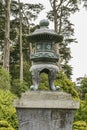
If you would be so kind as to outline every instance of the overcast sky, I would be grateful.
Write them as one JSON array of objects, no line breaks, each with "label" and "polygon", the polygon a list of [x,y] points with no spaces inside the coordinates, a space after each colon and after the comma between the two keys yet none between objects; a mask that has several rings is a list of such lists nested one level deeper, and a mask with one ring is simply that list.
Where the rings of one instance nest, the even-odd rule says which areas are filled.
[{"label": "overcast sky", "polygon": [[[78,43],[75,43],[70,46],[71,47],[72,57],[73,57],[70,62],[70,63],[73,68],[73,73],[72,80],[74,81],[77,79],[75,78],[82,77],[86,74],[87,74],[87,10],[86,10],[82,8],[80,12],[78,12],[75,14],[71,16],[71,20],[72,22],[75,26],[75,36],[77,39]],[[51,9],[49,2],[49,0],[21,0],[21,2],[24,1],[27,3],[27,2],[32,3],[38,3],[38,2],[42,3],[45,7],[46,9],[40,14],[39,18],[37,22],[39,23],[40,20],[46,18],[46,11],[47,9],[47,11]]]},{"label": "overcast sky", "polygon": [[74,81],[77,77],[81,77],[82,75],[82,77],[86,74],[87,76],[87,9],[86,11],[83,7],[81,10],[81,11],[75,14],[71,17],[72,21],[73,24],[74,22],[75,26],[75,35],[77,39],[78,43],[74,44],[71,45],[71,50],[73,58],[71,60],[70,64],[72,65],[73,69],[73,75],[72,77]]}]

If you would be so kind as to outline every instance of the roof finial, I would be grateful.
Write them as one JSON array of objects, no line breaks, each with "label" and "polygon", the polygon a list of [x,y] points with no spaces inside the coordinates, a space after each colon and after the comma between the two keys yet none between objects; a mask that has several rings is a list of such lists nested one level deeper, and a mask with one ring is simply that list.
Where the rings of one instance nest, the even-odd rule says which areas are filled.
[{"label": "roof finial", "polygon": [[49,25],[49,21],[46,19],[42,19],[44,20],[41,20],[39,24],[41,25],[39,26],[48,26]]}]

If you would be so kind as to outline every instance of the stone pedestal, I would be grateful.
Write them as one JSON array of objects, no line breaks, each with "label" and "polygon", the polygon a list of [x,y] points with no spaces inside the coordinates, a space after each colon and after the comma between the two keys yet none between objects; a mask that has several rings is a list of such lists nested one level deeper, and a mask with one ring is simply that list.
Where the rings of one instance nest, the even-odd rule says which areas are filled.
[{"label": "stone pedestal", "polygon": [[30,91],[23,94],[22,93],[22,97],[14,102],[17,112],[19,124],[19,130],[72,130],[72,125],[75,112],[79,107],[79,102],[74,100],[72,100],[72,98],[70,94],[67,94],[63,92],[59,92],[41,91]]}]

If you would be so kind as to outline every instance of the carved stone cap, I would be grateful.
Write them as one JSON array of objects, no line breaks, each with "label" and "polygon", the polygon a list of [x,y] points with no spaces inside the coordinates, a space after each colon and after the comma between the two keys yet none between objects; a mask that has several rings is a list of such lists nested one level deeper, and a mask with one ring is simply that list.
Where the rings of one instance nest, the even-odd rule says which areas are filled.
[{"label": "carved stone cap", "polygon": [[62,35],[58,35],[53,29],[49,29],[48,27],[49,23],[49,21],[45,19],[43,19],[42,21],[41,19],[39,26],[40,24],[40,28],[35,30],[33,33],[28,36],[27,35],[28,41],[34,43],[32,42],[36,43],[34,42],[45,41],[49,41],[59,43],[57,42],[62,42],[63,40],[63,36]]},{"label": "carved stone cap", "polygon": [[14,106],[17,108],[47,108],[45,109],[49,108],[54,109],[52,108],[61,109],[78,109],[79,107],[79,101],[75,100],[73,100],[71,95],[63,92],[59,92],[43,91],[28,91],[30,92],[23,93],[20,99],[14,101]]}]

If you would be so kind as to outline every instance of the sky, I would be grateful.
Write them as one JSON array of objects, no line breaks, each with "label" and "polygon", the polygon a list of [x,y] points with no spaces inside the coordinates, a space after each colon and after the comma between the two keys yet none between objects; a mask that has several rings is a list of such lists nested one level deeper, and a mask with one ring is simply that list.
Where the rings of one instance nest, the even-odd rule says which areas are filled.
[{"label": "sky", "polygon": [[78,43],[75,43],[71,45],[71,52],[73,57],[70,62],[71,66],[72,64],[73,70],[73,74],[72,78],[75,82],[76,78],[80,77],[84,77],[82,76],[87,75],[87,10],[86,10],[83,8],[81,8],[81,11],[73,15],[72,15],[71,19],[72,23],[76,26],[74,27],[75,29],[75,36],[77,39]]},{"label": "sky", "polygon": [[[71,45],[70,45],[72,57],[74,57],[70,60],[69,64],[73,67],[73,71],[72,80],[75,81],[76,81],[76,78],[80,77],[84,77],[82,76],[87,75],[87,10],[86,10],[82,7],[81,6],[81,11],[74,14],[70,17],[71,22],[74,24],[75,32],[75,36],[77,39],[78,43],[74,43]],[[38,19],[38,21],[36,21],[38,24],[41,19],[45,19],[46,17],[46,12],[51,9],[50,5],[49,0],[21,0],[21,2],[37,3],[41,3],[45,6],[45,10],[41,13]],[[53,29],[53,25],[50,25],[50,29],[52,27]]]}]

